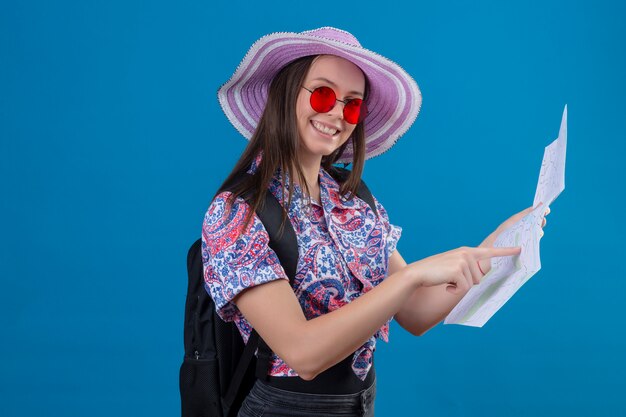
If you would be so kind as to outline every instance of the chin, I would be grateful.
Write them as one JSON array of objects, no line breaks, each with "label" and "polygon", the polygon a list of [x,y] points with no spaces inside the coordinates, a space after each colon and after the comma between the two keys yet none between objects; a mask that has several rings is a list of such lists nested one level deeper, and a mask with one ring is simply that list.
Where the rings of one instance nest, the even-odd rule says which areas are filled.
[{"label": "chin", "polygon": [[320,145],[322,146],[310,146],[310,144],[306,144],[303,148],[303,151],[308,154],[317,156],[322,157],[327,156],[334,152],[337,148],[338,147],[331,146],[333,147],[326,146]]}]

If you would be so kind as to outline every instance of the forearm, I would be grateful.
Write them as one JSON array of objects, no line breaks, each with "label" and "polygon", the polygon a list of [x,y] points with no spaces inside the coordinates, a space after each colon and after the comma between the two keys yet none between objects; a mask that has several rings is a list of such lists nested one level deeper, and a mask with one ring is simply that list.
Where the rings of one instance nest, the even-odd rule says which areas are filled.
[{"label": "forearm", "polygon": [[423,334],[443,320],[465,295],[467,291],[460,291],[456,294],[446,290],[446,284],[430,287],[422,287],[415,289],[399,311],[395,316],[396,321],[405,329],[414,335],[419,336]]}]

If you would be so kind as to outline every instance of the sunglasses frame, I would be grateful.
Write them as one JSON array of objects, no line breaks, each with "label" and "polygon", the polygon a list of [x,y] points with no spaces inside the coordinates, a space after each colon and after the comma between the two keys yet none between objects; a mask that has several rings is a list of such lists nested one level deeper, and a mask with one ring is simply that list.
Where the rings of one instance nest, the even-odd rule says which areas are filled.
[{"label": "sunglasses frame", "polygon": [[[301,87],[310,93],[311,93],[311,97],[309,101],[313,110],[319,113],[327,113],[333,109],[337,101],[343,103],[344,105],[342,112],[344,120],[350,124],[357,124],[363,121],[367,114],[367,107],[364,99],[356,98],[350,99],[346,99],[342,100],[337,98],[337,94],[331,87],[327,86],[323,86],[317,87],[312,90],[304,86]],[[322,88],[326,88],[330,89],[333,93],[335,101],[332,106],[328,111],[324,112],[318,112],[313,106],[311,102],[313,95],[315,91]],[[345,112],[346,107],[350,102],[356,100],[360,100],[361,102],[359,110],[359,117],[356,123],[352,123],[347,120]]]}]

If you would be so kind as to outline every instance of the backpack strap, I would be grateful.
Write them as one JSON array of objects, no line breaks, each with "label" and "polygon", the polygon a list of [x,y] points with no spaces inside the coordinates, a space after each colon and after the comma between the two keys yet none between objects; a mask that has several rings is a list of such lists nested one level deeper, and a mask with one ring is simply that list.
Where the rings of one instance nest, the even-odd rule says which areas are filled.
[{"label": "backpack strap", "polygon": [[378,213],[374,199],[374,198],[369,189],[362,179],[357,190],[357,196],[368,204],[378,218]]},{"label": "backpack strap", "polygon": [[[265,195],[264,205],[255,212],[263,224],[269,236],[269,246],[276,254],[289,280],[290,286],[293,287],[297,268],[299,254],[296,235],[288,217],[281,231],[282,215],[282,207],[277,199],[268,191]],[[272,356],[272,351],[263,339],[259,337],[256,370],[256,377],[263,380],[267,380],[267,374]],[[258,336],[257,332],[253,329],[253,333]]]},{"label": "backpack strap", "polygon": [[294,282],[297,268],[298,259],[297,240],[295,232],[288,217],[286,219],[285,224],[281,231],[282,216],[282,207],[277,199],[268,191],[265,195],[264,205],[255,212],[263,224],[270,238],[269,243],[270,248],[275,252],[291,284]]}]

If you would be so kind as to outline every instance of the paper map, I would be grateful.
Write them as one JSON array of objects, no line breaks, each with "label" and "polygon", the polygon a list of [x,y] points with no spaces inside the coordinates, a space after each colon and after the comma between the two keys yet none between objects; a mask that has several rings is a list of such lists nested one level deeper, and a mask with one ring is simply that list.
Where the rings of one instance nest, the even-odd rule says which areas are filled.
[{"label": "paper map", "polygon": [[491,269],[479,284],[472,287],[445,319],[444,324],[457,324],[481,327],[512,297],[515,292],[541,268],[539,244],[540,240],[541,225],[545,212],[550,205],[564,189],[564,180],[567,139],[567,105],[563,114],[558,138],[545,148],[537,187],[533,204],[534,210],[499,235],[494,243],[494,247],[504,247],[521,246],[522,250],[519,256],[496,257],[491,259]]}]

